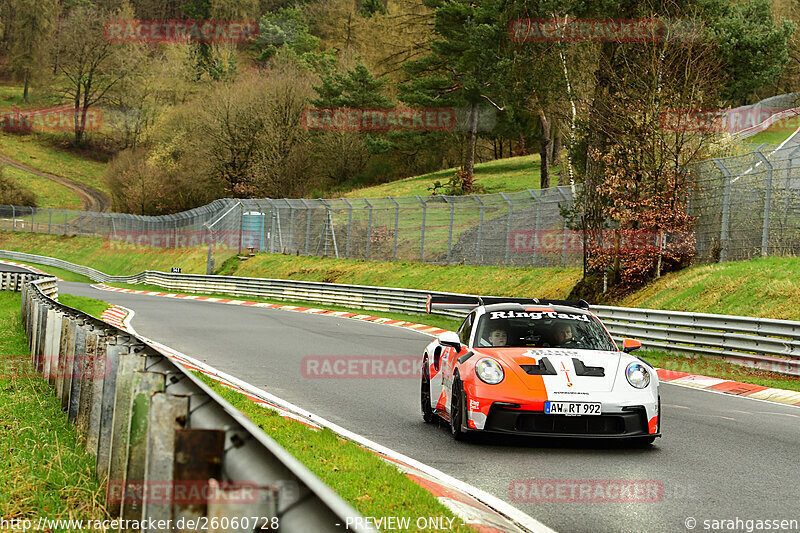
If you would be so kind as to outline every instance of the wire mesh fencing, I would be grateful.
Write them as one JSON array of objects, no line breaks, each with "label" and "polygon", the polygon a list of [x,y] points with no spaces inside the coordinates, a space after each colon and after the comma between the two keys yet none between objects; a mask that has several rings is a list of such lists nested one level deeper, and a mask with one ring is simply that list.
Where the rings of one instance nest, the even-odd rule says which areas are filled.
[{"label": "wire mesh fencing", "polygon": [[[222,199],[192,210],[171,215],[153,216],[0,206],[0,229],[30,232],[101,237],[113,242],[168,248],[206,246],[217,267],[233,253],[253,251],[383,261],[410,261],[435,264],[534,266],[579,266],[583,260],[583,240],[579,231],[569,229],[562,212],[573,207],[581,189],[561,186],[547,189],[493,194],[456,196],[422,196],[344,199]],[[788,143],[784,146],[733,157],[713,159],[692,165],[689,213],[695,218],[696,262],[709,262],[744,259],[756,256],[800,254],[800,145]]]}]

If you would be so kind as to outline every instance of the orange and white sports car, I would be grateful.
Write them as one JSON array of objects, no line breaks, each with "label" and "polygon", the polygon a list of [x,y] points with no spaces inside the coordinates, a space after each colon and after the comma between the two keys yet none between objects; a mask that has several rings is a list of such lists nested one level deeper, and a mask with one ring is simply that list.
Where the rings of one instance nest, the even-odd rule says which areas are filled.
[{"label": "orange and white sports car", "polygon": [[449,422],[454,438],[461,439],[473,432],[510,433],[537,436],[624,438],[650,445],[660,434],[660,406],[658,377],[652,365],[629,353],[642,345],[637,341],[625,338],[622,351],[586,302],[551,300],[454,296],[429,296],[427,309],[471,309],[458,331],[443,333],[426,347],[423,357],[421,388],[421,407],[424,420],[431,423],[437,416]]}]

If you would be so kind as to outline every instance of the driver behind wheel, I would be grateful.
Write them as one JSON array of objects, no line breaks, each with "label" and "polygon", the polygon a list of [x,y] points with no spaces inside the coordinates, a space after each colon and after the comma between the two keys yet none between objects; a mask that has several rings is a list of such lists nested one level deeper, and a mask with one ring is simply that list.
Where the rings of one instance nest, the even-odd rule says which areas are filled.
[{"label": "driver behind wheel", "polygon": [[554,336],[554,346],[564,346],[569,345],[575,342],[572,326],[568,323],[563,322],[555,325],[553,334]]},{"label": "driver behind wheel", "polygon": [[491,330],[488,340],[489,344],[494,347],[500,347],[507,346],[508,340],[508,335],[506,330],[500,328],[496,328]]}]

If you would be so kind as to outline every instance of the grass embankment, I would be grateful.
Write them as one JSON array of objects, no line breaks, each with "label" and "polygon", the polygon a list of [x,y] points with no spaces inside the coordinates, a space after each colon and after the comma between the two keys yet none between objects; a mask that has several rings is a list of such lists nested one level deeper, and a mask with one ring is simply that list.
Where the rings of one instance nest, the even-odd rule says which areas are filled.
[{"label": "grass embankment", "polygon": [[49,385],[31,371],[30,354],[21,324],[19,293],[0,292],[0,359],[4,370],[0,374],[0,420],[3,430],[0,434],[0,485],[4,488],[0,493],[0,515],[6,520],[27,518],[35,521],[39,517],[54,519],[105,519],[102,487],[94,478],[94,458],[82,449],[74,427],[70,425]]},{"label": "grass embankment", "polygon": [[30,167],[85,184],[108,194],[109,190],[104,178],[106,164],[101,162],[88,159],[66,150],[52,145],[35,135],[0,134],[0,152],[13,159]]},{"label": "grass embankment", "polygon": [[[154,270],[169,271],[171,267],[181,267],[184,273],[206,273],[207,248],[199,247],[175,249],[169,249],[137,246],[121,242],[114,242],[96,238],[53,235],[4,231],[0,231],[0,249],[11,250],[54,257],[78,264],[91,267],[111,275],[126,275],[135,274],[147,269]],[[235,256],[235,250],[231,250],[226,256]]]},{"label": "grass embankment", "polygon": [[790,257],[771,257],[748,260],[696,266],[663,277],[618,302],[622,306],[759,317],[793,320],[800,320],[800,258]]},{"label": "grass embankment", "polygon": [[104,312],[111,307],[107,302],[87,297],[83,297],[66,294],[59,294],[58,299],[59,303],[78,310],[90,315],[96,318],[100,319],[103,312]]},{"label": "grass embankment", "polygon": [[82,209],[82,204],[80,198],[72,191],[50,180],[36,175],[7,165],[4,169],[5,174],[18,184],[33,192],[36,197],[37,206],[41,208],[68,209]]},{"label": "grass embankment", "polygon": [[[419,517],[454,517],[453,513],[439,502],[436,497],[409,479],[394,466],[387,463],[372,453],[340,437],[328,429],[314,430],[294,420],[287,420],[271,410],[260,406],[241,394],[198,374],[200,378],[235,407],[240,410],[362,514],[366,516],[410,517],[410,531],[430,531],[414,527]],[[471,528],[461,523],[461,519],[455,517],[451,531],[462,532],[475,532]]]},{"label": "grass embankment", "polygon": [[744,142],[757,144],[766,143],[774,145],[778,145],[787,139],[797,128],[799,124],[796,116],[791,118],[778,121],[766,130],[744,140]]},{"label": "grass embankment", "polygon": [[[476,164],[474,170],[477,185],[483,186],[485,193],[512,192],[530,189],[538,189],[540,182],[540,155],[531,155],[502,159]],[[350,198],[398,196],[410,196],[415,195],[428,196],[432,193],[428,188],[436,181],[440,181],[445,187],[448,180],[456,173],[458,169],[453,168],[407,178],[374,186],[353,190],[341,195]],[[556,174],[562,167],[552,167],[551,181],[555,184],[557,180]]]}]

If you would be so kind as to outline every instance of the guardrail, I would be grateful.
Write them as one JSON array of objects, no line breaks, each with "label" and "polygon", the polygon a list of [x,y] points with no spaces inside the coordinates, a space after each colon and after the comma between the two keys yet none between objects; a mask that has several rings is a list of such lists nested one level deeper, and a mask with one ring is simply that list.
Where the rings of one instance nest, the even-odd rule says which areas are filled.
[{"label": "guardrail", "polygon": [[40,284],[40,288],[44,294],[52,298],[57,297],[57,280],[51,276],[33,273],[19,272],[0,272],[0,290],[4,291],[21,292],[25,283],[33,280],[44,279]]},{"label": "guardrail", "polygon": [[[75,423],[88,451],[95,456],[98,479],[107,481],[106,505],[110,517],[159,525],[157,530],[230,532],[275,529],[288,532],[341,531],[348,517],[361,517],[356,511],[258,427],[186,369],[135,336],[58,302],[50,296],[56,280],[51,277],[26,282],[22,288],[22,317],[31,350],[32,367],[52,384],[70,421]],[[350,530],[375,531],[350,525]]]},{"label": "guardrail", "polygon": [[[647,347],[694,355],[715,356],[743,366],[800,376],[800,322],[759,318],[606,306],[592,306],[592,310],[603,320],[612,336],[618,341],[626,337],[636,337]],[[313,302],[374,310],[425,313],[428,294],[456,294],[408,289],[287,280],[169,273],[146,271],[133,276],[110,276],[90,268],[43,256],[0,250],[0,256],[19,261],[26,261],[55,266],[83,274],[94,280],[110,283],[146,283],[177,291],[222,293],[242,297],[256,297]],[[462,317],[466,314],[460,310],[436,313],[454,317]]]}]

